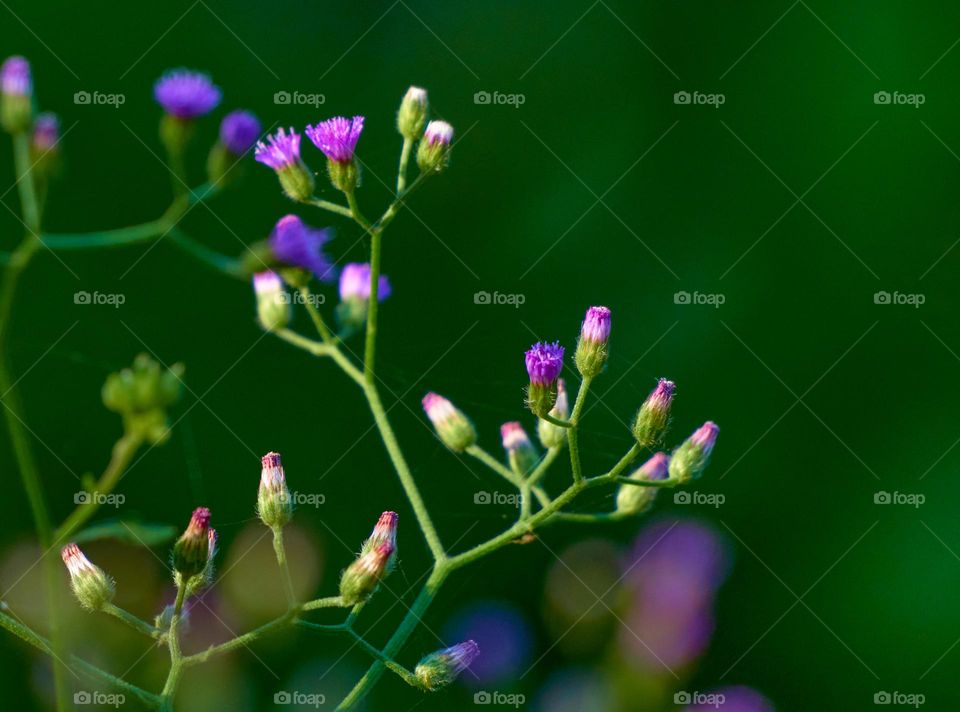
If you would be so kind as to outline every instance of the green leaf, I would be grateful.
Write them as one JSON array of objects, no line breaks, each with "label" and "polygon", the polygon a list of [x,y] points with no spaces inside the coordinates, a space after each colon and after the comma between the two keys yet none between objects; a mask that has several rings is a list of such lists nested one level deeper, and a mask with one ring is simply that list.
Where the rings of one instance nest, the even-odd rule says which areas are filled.
[{"label": "green leaf", "polygon": [[75,535],[74,541],[81,542],[104,539],[113,539],[131,544],[150,547],[163,544],[173,539],[177,532],[177,528],[173,525],[150,523],[144,523],[134,520],[110,520],[93,525],[82,530]]}]

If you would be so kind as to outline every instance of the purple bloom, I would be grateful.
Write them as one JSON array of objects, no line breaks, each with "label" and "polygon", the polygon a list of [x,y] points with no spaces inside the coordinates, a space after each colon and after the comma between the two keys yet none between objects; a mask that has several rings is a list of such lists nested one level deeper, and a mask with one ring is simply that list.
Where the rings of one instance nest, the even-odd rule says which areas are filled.
[{"label": "purple bloom", "polygon": [[432,121],[428,124],[424,134],[424,139],[428,144],[432,146],[438,143],[448,147],[452,141],[454,130],[451,124],[444,121],[437,120]]},{"label": "purple bloom", "polygon": [[185,69],[177,69],[166,72],[154,85],[154,95],[156,100],[168,114],[180,119],[192,119],[209,113],[219,104],[222,96],[220,89],[212,83],[208,75]]},{"label": "purple bloom", "polygon": [[336,269],[322,249],[325,243],[332,239],[329,230],[310,228],[298,216],[290,214],[283,217],[278,221],[268,241],[274,256],[281,262],[311,271],[322,281],[332,282],[336,275]]},{"label": "purple bloom", "polygon": [[564,348],[557,341],[552,344],[544,342],[537,342],[525,354],[526,367],[532,384],[545,386],[549,386],[557,380],[562,369],[563,363]]},{"label": "purple bloom", "polygon": [[254,145],[261,131],[261,124],[257,117],[249,111],[239,110],[227,114],[221,122],[220,131],[220,140],[233,155],[242,155]]},{"label": "purple bloom", "polygon": [[0,67],[0,90],[4,95],[27,96],[32,93],[32,81],[30,64],[23,56],[10,56]]},{"label": "purple bloom", "polygon": [[339,163],[350,163],[353,159],[356,146],[363,128],[364,117],[356,116],[351,119],[343,117],[335,117],[322,122],[315,126],[307,125],[305,132],[318,149],[322,151],[329,160]]},{"label": "purple bloom", "polygon": [[658,380],[657,385],[647,398],[645,405],[650,408],[659,412],[668,412],[675,392],[675,384],[671,381],[662,378]]},{"label": "purple bloom", "polygon": [[[351,263],[345,265],[340,277],[339,287],[340,297],[342,301],[356,300],[365,301],[369,300],[371,289],[371,268],[369,263]],[[390,283],[386,276],[380,275],[378,282],[378,303],[384,300],[391,295]]]},{"label": "purple bloom", "polygon": [[300,145],[301,135],[295,132],[291,127],[287,134],[282,127],[275,134],[267,136],[269,145],[261,141],[257,142],[255,152],[255,160],[277,171],[296,165],[300,162]]},{"label": "purple bloom", "polygon": [[667,479],[669,475],[669,456],[662,452],[657,452],[650,458],[637,470],[635,479],[647,480],[654,481]]},{"label": "purple bloom", "polygon": [[38,115],[34,123],[33,136],[33,145],[35,150],[41,153],[49,151],[55,147],[59,139],[59,132],[60,124],[59,119],[56,114],[49,112],[45,112]]},{"label": "purple bloom", "polygon": [[581,338],[585,340],[600,344],[605,344],[609,338],[611,327],[611,312],[607,307],[599,306],[592,306],[587,310],[585,318],[582,325]]},{"label": "purple bloom", "polygon": [[702,451],[702,457],[709,457],[715,444],[719,432],[719,428],[713,421],[707,421],[690,436],[690,441]]}]

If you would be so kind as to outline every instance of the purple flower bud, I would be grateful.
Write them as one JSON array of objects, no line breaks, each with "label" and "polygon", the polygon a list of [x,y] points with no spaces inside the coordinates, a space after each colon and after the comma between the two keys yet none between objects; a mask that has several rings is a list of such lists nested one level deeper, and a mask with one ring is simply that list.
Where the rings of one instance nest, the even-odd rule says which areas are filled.
[{"label": "purple flower bud", "polygon": [[261,131],[261,124],[257,117],[251,112],[243,110],[236,110],[226,115],[223,119],[220,126],[220,140],[227,149],[236,156],[242,155],[256,143]]},{"label": "purple flower bud", "polygon": [[417,158],[418,166],[423,173],[439,172],[446,168],[449,162],[452,141],[454,130],[451,125],[443,121],[430,121],[418,146]]},{"label": "purple flower bud", "polygon": [[173,551],[173,560],[174,568],[184,579],[188,580],[192,577],[203,572],[207,564],[209,548],[209,534],[210,510],[202,507],[194,510],[188,527],[175,544]]},{"label": "purple flower bud", "polygon": [[393,569],[396,557],[398,515],[394,512],[388,511],[382,513],[370,536],[362,546],[360,554],[361,558],[372,550],[387,544],[391,550],[391,556],[387,562],[386,573],[390,573]]},{"label": "purple flower bud", "polygon": [[307,125],[305,132],[318,149],[322,151],[329,160],[341,164],[353,162],[356,146],[364,126],[364,116],[354,116],[351,120],[344,117],[335,117],[319,123],[315,126]]},{"label": "purple flower bud", "polygon": [[563,364],[564,349],[557,341],[551,344],[546,342],[537,342],[525,353],[525,362],[527,371],[532,384],[547,386],[555,384],[562,370]]},{"label": "purple flower bud", "polygon": [[479,647],[472,639],[451,647],[429,654],[420,661],[413,672],[419,682],[426,690],[433,691],[451,684],[461,672],[468,668],[479,654]]},{"label": "purple flower bud", "polygon": [[507,454],[510,467],[516,474],[523,476],[532,471],[539,460],[539,456],[527,434],[519,422],[508,422],[501,425],[501,434],[503,446]]},{"label": "purple flower bud", "polygon": [[[658,489],[654,487],[645,487],[627,484],[622,484],[617,492],[616,501],[616,511],[631,514],[637,514],[647,510],[657,495]],[[664,480],[669,477],[669,456],[662,452],[658,452],[628,477],[633,480],[644,481],[653,481]]]},{"label": "purple flower bud", "polygon": [[675,383],[665,379],[659,379],[657,385],[639,409],[633,428],[634,435],[641,447],[652,447],[661,441],[669,424],[670,411],[675,389]]},{"label": "purple flower bud", "polygon": [[292,500],[286,482],[280,454],[275,452],[271,452],[261,458],[262,468],[258,496],[258,515],[265,525],[272,528],[277,528],[286,525],[292,517]]},{"label": "purple flower bud", "polygon": [[44,153],[54,150],[57,145],[60,135],[60,121],[56,114],[49,112],[44,112],[36,116],[34,124],[32,142],[34,150],[39,153]]},{"label": "purple flower bud", "polygon": [[712,451],[718,435],[719,428],[712,420],[705,423],[692,434],[690,440],[703,451],[705,457],[708,457]]},{"label": "purple flower bud", "polygon": [[219,105],[222,95],[220,89],[212,83],[209,75],[181,68],[167,71],[154,85],[154,98],[168,114],[182,120],[193,119],[208,113]]},{"label": "purple flower bud", "polygon": [[[339,287],[340,298],[344,301],[357,300],[365,302],[370,299],[371,287],[371,267],[369,263],[350,263],[345,265],[340,276]],[[391,288],[388,278],[384,275],[380,275],[378,281],[378,301],[382,302],[391,295]]]},{"label": "purple flower bud", "polygon": [[29,97],[32,93],[32,80],[30,64],[23,56],[12,56],[5,60],[0,68],[0,92],[7,96]]},{"label": "purple flower bud", "polygon": [[331,283],[336,278],[336,268],[323,251],[323,246],[333,237],[328,229],[314,229],[305,224],[297,215],[289,214],[278,220],[268,240],[269,247],[274,257],[279,261],[291,266],[298,267],[310,271],[321,281]]},{"label": "purple flower bud", "polygon": [[261,326],[267,331],[272,331],[283,328],[289,323],[291,315],[290,301],[285,289],[281,278],[273,271],[256,272],[253,277],[253,284],[256,298],[257,314]]},{"label": "purple flower bud", "polygon": [[719,428],[713,421],[708,421],[699,428],[675,450],[670,462],[670,477],[685,483],[701,476],[707,465],[719,432]]},{"label": "purple flower bud", "polygon": [[450,145],[452,141],[454,132],[453,126],[443,120],[435,120],[428,124],[424,134],[423,140],[428,144],[432,146],[439,144],[446,146]]},{"label": "purple flower bud", "polygon": [[423,407],[428,417],[431,421],[440,439],[447,447],[456,452],[462,451],[474,444],[477,439],[476,431],[468,418],[447,399],[430,391],[422,400]]},{"label": "purple flower bud", "polygon": [[611,312],[607,307],[599,306],[593,306],[588,309],[582,325],[581,335],[581,339],[597,343],[604,344],[608,341],[611,327]]},{"label": "purple flower bud", "polygon": [[583,322],[575,356],[575,362],[580,373],[587,378],[592,378],[600,374],[607,359],[607,343],[609,339],[611,324],[611,313],[608,308],[601,306],[594,306],[589,308]]},{"label": "purple flower bud", "polygon": [[261,141],[257,142],[254,155],[255,160],[277,171],[296,166],[300,164],[300,145],[301,135],[290,128],[287,134],[283,128],[279,128],[276,133],[267,136],[268,145]]}]

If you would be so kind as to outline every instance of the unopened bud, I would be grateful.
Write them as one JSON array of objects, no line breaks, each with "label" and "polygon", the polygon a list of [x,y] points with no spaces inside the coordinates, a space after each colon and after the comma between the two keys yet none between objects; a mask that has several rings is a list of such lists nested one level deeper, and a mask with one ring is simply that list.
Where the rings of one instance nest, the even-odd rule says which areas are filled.
[{"label": "unopened bud", "polygon": [[397,117],[397,127],[400,134],[409,141],[417,140],[423,130],[428,113],[428,104],[427,91],[421,87],[410,86],[402,100]]},{"label": "unopened bud", "polygon": [[140,354],[135,359],[132,367],[109,375],[102,389],[102,399],[107,408],[123,416],[125,430],[129,433],[137,433],[153,444],[160,444],[170,435],[167,425],[167,409],[179,399],[184,371],[183,364],[178,363],[165,368],[147,354]]},{"label": "unopened bud", "polygon": [[563,367],[564,348],[557,341],[551,344],[546,342],[537,342],[525,353],[525,363],[529,378],[529,385],[527,393],[527,405],[534,414],[540,417],[548,413],[554,406],[557,393],[557,381]]},{"label": "unopened bud", "polygon": [[381,543],[360,556],[344,571],[340,583],[340,593],[346,605],[351,606],[365,601],[374,593],[380,582],[389,572],[389,568],[392,564],[395,548],[389,543]]},{"label": "unopened bud", "polygon": [[418,146],[417,159],[418,165],[422,173],[440,172],[448,166],[450,158],[451,146],[454,130],[449,123],[442,121],[431,121],[428,125]]},{"label": "unopened bud", "polygon": [[708,421],[699,428],[675,450],[671,457],[669,469],[670,477],[684,483],[700,477],[708,463],[718,435],[719,429],[715,423]]},{"label": "unopened bud", "polygon": [[667,430],[669,423],[670,411],[675,389],[674,383],[665,379],[660,379],[657,385],[647,398],[638,411],[633,427],[633,433],[640,447],[653,447],[661,441]]},{"label": "unopened bud", "polygon": [[49,112],[43,112],[37,116],[34,123],[31,141],[31,157],[34,162],[34,170],[44,178],[54,172],[58,166],[59,158],[60,121],[56,114]]},{"label": "unopened bud", "polygon": [[501,435],[504,448],[507,454],[509,464],[513,472],[520,476],[524,476],[530,473],[536,466],[539,460],[539,455],[523,428],[519,422],[509,422],[501,425]]},{"label": "unopened bud", "polygon": [[[562,446],[566,440],[567,429],[553,424],[546,420],[538,419],[537,429],[541,444],[548,449]],[[570,418],[569,404],[564,379],[557,379],[557,393],[554,406],[548,414],[556,419],[566,421]]]},{"label": "unopened bud", "polygon": [[262,457],[262,465],[261,476],[258,494],[258,515],[265,525],[272,528],[281,527],[287,524],[292,517],[292,499],[286,483],[284,471],[279,453],[272,452]]},{"label": "unopened bud", "polygon": [[479,654],[479,647],[472,639],[452,647],[437,651],[426,656],[416,666],[414,673],[419,683],[425,690],[434,691],[442,688],[452,683],[476,658]]},{"label": "unopened bud", "polygon": [[186,581],[204,571],[208,562],[210,542],[209,534],[210,510],[202,507],[194,510],[188,527],[175,544],[173,548],[173,569]]},{"label": "unopened bud", "polygon": [[115,586],[113,580],[101,569],[90,562],[75,543],[70,543],[61,550],[62,558],[70,574],[72,591],[83,608],[93,611],[100,609],[112,600],[115,592]]},{"label": "unopened bud", "polygon": [[32,96],[33,90],[31,70],[29,62],[21,56],[11,56],[0,67],[0,123],[5,131],[12,133],[26,132],[30,128],[32,117]]},{"label": "unopened bud", "polygon": [[431,392],[423,398],[422,405],[428,417],[431,421],[440,439],[447,447],[456,452],[460,452],[476,443],[477,434],[470,420],[446,398]]},{"label": "unopened bud", "polygon": [[[659,488],[622,484],[617,492],[616,501],[616,511],[628,514],[640,514],[652,505]],[[654,481],[668,479],[669,457],[664,453],[658,452],[628,477],[633,480],[644,481]]]},{"label": "unopened bud", "polygon": [[385,544],[391,548],[391,554],[387,562],[385,574],[391,573],[395,565],[396,556],[398,515],[394,512],[387,511],[382,513],[370,536],[362,545],[360,556],[362,557],[370,552]]},{"label": "unopened bud", "polygon": [[582,325],[580,336],[575,354],[575,363],[580,373],[585,377],[593,378],[601,372],[606,362],[608,354],[607,346],[611,327],[611,312],[607,307],[599,306],[593,306],[588,309]]},{"label": "unopened bud", "polygon": [[212,147],[207,160],[208,180],[213,183],[219,183],[232,177],[231,170],[240,163],[239,159],[256,144],[261,131],[260,121],[253,113],[243,110],[236,110],[226,115],[221,122],[218,141]]},{"label": "unopened bud", "polygon": [[267,331],[273,331],[285,328],[291,319],[291,309],[289,296],[284,288],[283,281],[277,273],[272,271],[265,271],[254,274],[253,283],[257,304],[257,316],[261,327]]}]

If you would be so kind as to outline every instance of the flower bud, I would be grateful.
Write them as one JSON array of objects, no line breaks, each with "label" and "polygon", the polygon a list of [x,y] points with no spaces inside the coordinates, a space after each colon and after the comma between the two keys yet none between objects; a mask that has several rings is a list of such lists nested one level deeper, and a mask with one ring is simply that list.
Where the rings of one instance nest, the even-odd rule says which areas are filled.
[{"label": "flower bud", "polygon": [[410,86],[402,100],[397,117],[397,127],[400,134],[409,141],[414,141],[420,136],[425,124],[428,113],[428,105],[427,90],[418,87]]},{"label": "flower bud", "polygon": [[451,146],[454,130],[449,123],[442,121],[430,121],[418,146],[417,159],[419,168],[422,173],[440,172],[448,166],[450,158]]},{"label": "flower bud", "polygon": [[447,399],[434,393],[430,392],[422,400],[423,407],[441,441],[450,449],[456,452],[461,452],[475,443],[477,439],[477,433],[469,419]]},{"label": "flower bud", "polygon": [[[538,419],[537,427],[539,439],[544,447],[549,448],[561,447],[566,440],[567,429],[553,424],[543,419]],[[557,379],[557,393],[554,406],[548,414],[555,418],[566,421],[570,417],[569,404],[564,379]]]},{"label": "flower bud", "polygon": [[175,544],[173,548],[173,569],[186,581],[203,572],[207,566],[210,550],[209,524],[210,518],[210,510],[202,507],[194,510],[188,527]]},{"label": "flower bud", "polygon": [[192,595],[204,588],[210,585],[213,581],[215,573],[215,565],[214,561],[217,550],[218,533],[211,527],[207,533],[207,552],[206,565],[201,573],[187,580],[187,591],[188,595]]},{"label": "flower bud", "polygon": [[675,384],[665,379],[659,379],[657,385],[647,398],[638,411],[633,427],[633,433],[640,447],[653,447],[661,441],[666,432],[669,422],[670,411],[675,389]]},{"label": "flower bud", "polygon": [[48,111],[38,114],[34,123],[30,149],[35,171],[43,178],[55,172],[59,164],[59,157],[60,121],[56,114]]},{"label": "flower bud", "polygon": [[313,194],[315,183],[314,177],[300,157],[300,144],[301,136],[291,128],[286,132],[281,128],[275,133],[267,137],[268,144],[261,141],[257,143],[254,153],[255,160],[273,169],[277,175],[284,193],[293,201],[307,201]]},{"label": "flower bud", "polygon": [[557,393],[557,381],[563,366],[564,349],[557,341],[552,344],[544,342],[537,342],[525,353],[525,362],[530,382],[527,393],[527,405],[534,414],[541,417],[549,412],[554,406]]},{"label": "flower bud", "polygon": [[[371,267],[369,263],[350,263],[345,265],[340,275],[339,285],[340,303],[337,307],[336,312],[338,323],[348,329],[359,328],[365,324],[372,286],[371,275]],[[380,303],[391,295],[391,286],[387,277],[381,274],[378,279],[377,299]]]},{"label": "flower bud", "polygon": [[333,117],[314,126],[307,125],[305,132],[318,149],[327,157],[329,177],[333,186],[344,193],[351,193],[359,183],[359,168],[355,159],[355,150],[363,129],[364,117],[355,115],[351,120],[344,117]]},{"label": "flower bud", "polygon": [[[618,490],[616,498],[616,511],[632,515],[644,512],[651,506],[658,492],[658,488],[622,484]],[[658,452],[628,477],[633,480],[644,481],[652,481],[668,479],[669,458],[665,453]]]},{"label": "flower bud", "polygon": [[12,133],[26,132],[30,127],[32,119],[32,94],[33,90],[30,64],[26,59],[20,56],[11,56],[0,67],[0,123],[5,131]]},{"label": "flower bud", "polygon": [[61,554],[71,578],[71,589],[82,607],[91,611],[98,610],[102,608],[114,598],[115,586],[113,580],[101,569],[90,562],[75,543],[70,543],[62,549]]},{"label": "flower bud", "polygon": [[715,423],[708,421],[699,428],[672,453],[669,469],[670,477],[678,480],[682,483],[686,483],[693,479],[699,478],[707,465],[718,435],[719,429]]},{"label": "flower bud", "polygon": [[292,499],[286,483],[284,471],[279,453],[271,452],[262,457],[262,468],[258,496],[258,515],[265,525],[272,528],[283,527],[292,519]]},{"label": "flower bud", "polygon": [[286,327],[291,317],[290,299],[278,274],[272,271],[265,271],[254,274],[253,279],[253,284],[256,296],[258,321],[263,329],[267,331],[275,331]]},{"label": "flower bud", "polygon": [[236,110],[226,115],[221,122],[218,140],[211,149],[207,161],[207,170],[209,182],[217,183],[227,178],[231,170],[241,157],[256,143],[262,127],[259,120],[253,113],[243,110]]},{"label": "flower bud", "polygon": [[396,543],[398,516],[395,512],[388,511],[382,513],[370,536],[362,546],[360,556],[362,557],[370,552],[385,544],[390,546],[391,553],[386,566],[385,574],[389,574],[395,566],[396,554]]},{"label": "flower bud", "polygon": [[426,656],[419,662],[414,671],[415,676],[420,684],[425,690],[434,691],[451,684],[458,676],[464,670],[474,661],[479,654],[479,647],[472,639],[452,647],[437,651]]},{"label": "flower bud", "polygon": [[583,322],[580,336],[575,354],[575,363],[580,373],[585,377],[592,378],[598,375],[602,370],[608,356],[607,347],[611,326],[611,313],[607,307],[599,306],[589,307]]},{"label": "flower bud", "polygon": [[160,444],[170,435],[167,423],[167,409],[178,400],[181,390],[184,365],[177,363],[165,369],[147,354],[140,354],[136,358],[132,367],[109,375],[102,389],[102,399],[107,408],[122,415],[127,433],[136,433],[152,444]]},{"label": "flower bud", "polygon": [[371,548],[364,554],[358,557],[343,573],[340,584],[340,593],[346,605],[351,606],[365,601],[374,593],[380,582],[389,572],[389,568],[393,562],[395,549],[390,543],[386,542]]},{"label": "flower bud", "polygon": [[509,422],[501,425],[501,435],[504,448],[506,452],[511,470],[521,477],[530,473],[536,466],[539,460],[539,455],[523,428],[519,422]]}]

